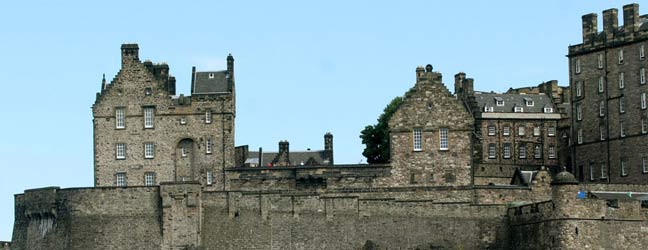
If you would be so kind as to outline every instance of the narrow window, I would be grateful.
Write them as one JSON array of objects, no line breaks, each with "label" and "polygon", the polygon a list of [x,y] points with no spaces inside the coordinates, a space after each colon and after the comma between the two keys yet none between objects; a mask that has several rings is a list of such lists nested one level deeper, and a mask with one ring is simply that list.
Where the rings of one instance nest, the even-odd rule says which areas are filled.
[{"label": "narrow window", "polygon": [[525,159],[526,157],[526,146],[523,144],[519,146],[519,158],[521,159]]},{"label": "narrow window", "polygon": [[144,110],[144,128],[153,128],[154,126],[154,114],[155,110],[154,107],[145,107]]},{"label": "narrow window", "polygon": [[600,76],[599,78],[598,85],[598,91],[599,93],[603,93],[604,91],[605,85],[604,87],[605,83],[605,79],[604,76]]},{"label": "narrow window", "polygon": [[155,153],[154,144],[153,142],[147,142],[145,143],[144,144],[144,155],[146,159],[153,159],[154,157],[154,151]]},{"label": "narrow window", "polygon": [[623,50],[619,50],[618,53],[618,62],[619,64],[623,64],[624,62],[624,52]]},{"label": "narrow window", "polygon": [[520,136],[524,136],[525,134],[525,127],[523,126],[519,126],[518,129],[518,135]]},{"label": "narrow window", "polygon": [[126,173],[116,173],[115,177],[116,179],[116,186],[123,187],[125,187],[127,185],[126,178]]},{"label": "narrow window", "polygon": [[594,181],[595,177],[594,172],[594,165],[595,164],[591,163],[589,164],[590,180],[590,181]]},{"label": "narrow window", "polygon": [[601,125],[599,126],[600,134],[600,140],[602,141],[606,139],[605,132],[605,126]]},{"label": "narrow window", "polygon": [[488,135],[490,136],[494,136],[496,132],[496,129],[494,125],[489,125],[488,128]]},{"label": "narrow window", "polygon": [[556,132],[556,127],[554,126],[549,126],[547,130],[548,136],[552,137],[555,136]]},{"label": "narrow window", "polygon": [[422,129],[420,128],[414,128],[413,131],[413,150],[416,151],[421,151],[422,149]]},{"label": "narrow window", "polygon": [[623,96],[619,98],[619,112],[621,113],[625,113],[625,101]]},{"label": "narrow window", "polygon": [[621,176],[627,176],[626,167],[626,165],[625,160],[621,160]]},{"label": "narrow window", "polygon": [[557,158],[556,157],[556,149],[554,145],[550,145],[548,149],[548,158],[553,159]]},{"label": "narrow window", "polygon": [[212,152],[212,139],[207,139],[206,142],[206,152],[207,154],[211,154]]},{"label": "narrow window", "polygon": [[576,111],[577,121],[581,121],[582,119],[582,109],[580,104],[577,104],[576,107]]},{"label": "narrow window", "polygon": [[507,143],[503,145],[503,158],[507,159],[511,158],[511,148],[510,144]]},{"label": "narrow window", "polygon": [[642,118],[641,121],[641,130],[643,134],[644,134],[648,133],[648,125],[646,121],[646,118]]},{"label": "narrow window", "polygon": [[155,173],[150,172],[146,172],[144,178],[145,186],[151,186],[155,185]]},{"label": "narrow window", "polygon": [[577,97],[581,97],[582,95],[582,82],[578,81],[576,83],[576,95]]},{"label": "narrow window", "polygon": [[642,85],[646,83],[645,70],[645,68],[641,68],[640,71],[640,84],[642,84]]},{"label": "narrow window", "polygon": [[448,128],[442,128],[439,130],[440,138],[440,150],[447,150],[449,149],[448,134]]},{"label": "narrow window", "polygon": [[117,143],[116,146],[116,159],[125,159],[126,157],[126,148],[125,143]]},{"label": "narrow window", "polygon": [[601,100],[603,101],[600,101],[599,106],[599,115],[600,117],[604,117],[605,115],[605,101]]},{"label": "narrow window", "polygon": [[510,127],[506,126],[503,128],[503,135],[505,136],[509,136],[510,134]]},{"label": "narrow window", "polygon": [[208,185],[212,185],[213,183],[213,172],[211,171],[207,171],[206,176],[206,184]]},{"label": "narrow window", "polygon": [[583,142],[583,138],[582,129],[579,128],[577,131],[577,142],[578,144],[582,144]]},{"label": "narrow window", "polygon": [[540,127],[536,127],[538,126],[534,127],[533,133],[534,137],[535,135],[536,137],[541,135],[541,132]]},{"label": "narrow window", "polygon": [[212,112],[210,111],[206,111],[205,114],[205,123],[209,124],[212,123]]},{"label": "narrow window", "polygon": [[575,66],[575,73],[577,74],[581,73],[581,68],[580,59],[576,59]]},{"label": "narrow window", "polygon": [[598,54],[598,68],[601,69],[603,68],[603,54]]},{"label": "narrow window", "polygon": [[620,72],[619,75],[619,89],[623,89],[624,87],[624,72]]},{"label": "narrow window", "polygon": [[641,96],[641,109],[646,109],[647,105],[646,104],[646,93],[642,93]]},{"label": "narrow window", "polygon": [[642,173],[648,173],[648,159],[646,157],[642,157]]},{"label": "narrow window", "polygon": [[121,107],[117,108],[115,108],[116,128],[118,129],[122,129],[125,128],[125,108]]},{"label": "narrow window", "polygon": [[187,149],[186,145],[182,145],[181,148],[181,157],[187,157],[188,153],[188,149]]},{"label": "narrow window", "polygon": [[542,158],[542,150],[541,146],[536,144],[535,146],[534,144],[534,158],[538,159]]},{"label": "narrow window", "polygon": [[490,143],[492,144],[489,144],[488,149],[488,158],[492,159],[496,158],[496,145],[494,143]]},{"label": "narrow window", "polygon": [[624,123],[622,120],[620,123],[620,137],[624,137],[626,136],[624,127]]},{"label": "narrow window", "polygon": [[607,177],[607,172],[605,163],[601,163],[601,177],[599,178],[604,179],[608,178]]},{"label": "narrow window", "polygon": [[640,47],[639,56],[642,61],[645,57],[645,54],[644,45],[641,45]]}]

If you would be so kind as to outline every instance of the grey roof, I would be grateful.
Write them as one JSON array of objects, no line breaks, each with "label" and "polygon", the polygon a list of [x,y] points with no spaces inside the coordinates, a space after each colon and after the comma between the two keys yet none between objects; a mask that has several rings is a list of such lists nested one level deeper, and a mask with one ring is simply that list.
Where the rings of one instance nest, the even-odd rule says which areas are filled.
[{"label": "grey roof", "polygon": [[511,185],[520,185],[529,186],[533,181],[536,177],[538,173],[538,171],[525,171],[517,169],[515,170],[512,182],[511,180]]},{"label": "grey roof", "polygon": [[[313,150],[311,151],[289,151],[290,164],[291,166],[308,165],[313,165],[315,162],[318,165],[330,165],[330,159],[326,159],[328,158],[325,150]],[[259,165],[263,166],[267,166],[272,163],[277,156],[279,152],[263,152],[263,162]],[[259,151],[249,151],[248,158],[245,163],[250,162],[258,163]]]},{"label": "grey roof", "polygon": [[[480,113],[484,111],[484,106],[493,107],[493,112],[500,113],[514,113],[514,107],[523,107],[523,113],[544,113],[544,108],[548,105],[553,108],[553,114],[558,112],[550,97],[544,94],[505,94],[493,93],[475,92],[475,99],[478,104]],[[504,106],[496,106],[496,100],[504,100]],[[527,106],[525,101],[533,101],[533,106]]]},{"label": "grey roof", "polygon": [[229,92],[228,80],[229,76],[227,71],[213,71],[209,72],[196,72],[194,78],[194,85],[192,90],[192,94],[203,94],[218,93]]}]

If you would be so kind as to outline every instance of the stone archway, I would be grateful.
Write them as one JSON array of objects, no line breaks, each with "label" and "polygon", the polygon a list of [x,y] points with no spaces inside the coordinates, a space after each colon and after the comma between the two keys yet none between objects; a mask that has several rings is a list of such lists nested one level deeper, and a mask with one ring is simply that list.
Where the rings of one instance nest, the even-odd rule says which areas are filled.
[{"label": "stone archway", "polygon": [[196,151],[195,146],[196,146],[193,140],[188,138],[186,138],[179,141],[176,147],[175,151],[175,181],[191,181],[195,179],[195,158],[194,156]]}]

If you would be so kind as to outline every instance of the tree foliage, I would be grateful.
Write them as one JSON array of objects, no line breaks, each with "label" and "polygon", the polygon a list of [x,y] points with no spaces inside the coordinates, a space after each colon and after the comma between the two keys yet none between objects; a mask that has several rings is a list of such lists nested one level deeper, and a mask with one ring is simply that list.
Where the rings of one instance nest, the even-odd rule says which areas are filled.
[{"label": "tree foliage", "polygon": [[403,101],[402,97],[396,97],[386,106],[383,112],[378,119],[378,123],[374,125],[368,125],[361,131],[360,138],[362,139],[362,143],[366,145],[366,147],[363,151],[363,155],[367,158],[367,163],[387,163],[390,159],[390,142],[388,122]]}]

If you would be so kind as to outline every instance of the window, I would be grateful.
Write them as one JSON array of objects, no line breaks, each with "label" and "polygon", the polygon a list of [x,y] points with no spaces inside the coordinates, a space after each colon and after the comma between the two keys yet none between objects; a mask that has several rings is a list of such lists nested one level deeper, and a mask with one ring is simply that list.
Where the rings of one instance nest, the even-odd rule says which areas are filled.
[{"label": "window", "polygon": [[604,117],[605,115],[605,102],[603,99],[601,102],[600,100],[599,107],[599,115],[600,117]]},{"label": "window", "polygon": [[187,149],[186,145],[182,145],[181,148],[181,157],[187,157],[188,153],[188,149]]},{"label": "window", "polygon": [[642,93],[641,96],[641,109],[646,109],[646,93]]},{"label": "window", "polygon": [[413,131],[413,150],[416,151],[421,151],[422,149],[422,129],[420,128],[414,128]]},{"label": "window", "polygon": [[206,111],[205,114],[205,123],[208,124],[212,123],[212,112],[210,111]]},{"label": "window", "polygon": [[583,142],[582,129],[579,128],[577,131],[577,142],[578,144],[582,144]]},{"label": "window", "polygon": [[495,97],[497,107],[498,106],[504,106],[504,102],[503,98],[499,97]]},{"label": "window", "polygon": [[117,129],[121,129],[125,128],[125,108],[121,107],[115,109],[116,127]]},{"label": "window", "polygon": [[603,68],[603,54],[598,54],[598,68],[601,69]]},{"label": "window", "polygon": [[211,171],[207,171],[206,176],[206,184],[208,185],[212,185],[213,183],[213,172]]},{"label": "window", "polygon": [[525,102],[526,106],[534,106],[534,103],[532,99],[530,98],[525,98]]},{"label": "window", "polygon": [[623,50],[619,50],[618,53],[618,62],[619,64],[623,64],[624,62],[624,52]]},{"label": "window", "polygon": [[576,95],[577,97],[581,97],[582,95],[582,82],[578,81],[576,83]]},{"label": "window", "polygon": [[642,61],[645,57],[644,45],[641,45],[640,47],[639,56]]},{"label": "window", "polygon": [[580,59],[576,59],[575,66],[575,73],[577,74],[581,73],[581,68]]},{"label": "window", "polygon": [[594,181],[595,177],[594,172],[594,165],[595,164],[591,163],[589,165],[590,181]]},{"label": "window", "polygon": [[645,70],[645,68],[641,68],[640,71],[640,84],[642,84],[642,85],[646,83]]},{"label": "window", "polygon": [[492,159],[496,158],[496,145],[494,143],[490,143],[492,144],[489,144],[488,149],[488,158]]},{"label": "window", "polygon": [[144,93],[145,91],[145,96],[151,96],[152,94],[152,89],[150,87],[146,87]]},{"label": "window", "polygon": [[126,148],[125,143],[117,143],[116,146],[116,159],[125,159],[126,157]]},{"label": "window", "polygon": [[648,125],[646,121],[646,118],[642,118],[641,121],[641,130],[643,134],[644,134],[648,133]]},{"label": "window", "polygon": [[126,178],[126,173],[117,173],[115,176],[116,180],[115,182],[116,186],[123,187],[125,187],[127,185]]},{"label": "window", "polygon": [[603,93],[605,88],[605,80],[604,76],[600,76],[598,82],[598,91],[599,93]]},{"label": "window", "polygon": [[535,146],[534,144],[534,158],[538,159],[542,158],[542,149],[540,145],[536,144]]},{"label": "window", "polygon": [[608,178],[607,177],[607,172],[605,163],[601,163],[601,177],[599,178],[604,179]]},{"label": "window", "polygon": [[620,164],[621,172],[621,176],[627,176],[626,167],[626,165],[625,160],[621,160],[621,166]]},{"label": "window", "polygon": [[448,150],[449,146],[448,137],[448,128],[441,128],[439,132],[440,136],[440,150]]},{"label": "window", "polygon": [[154,107],[145,107],[144,110],[144,128],[153,128],[154,126],[154,114],[155,110]]},{"label": "window", "polygon": [[209,154],[213,153],[212,152],[212,139],[207,139],[206,142],[206,146],[205,144],[206,149],[206,153]]},{"label": "window", "polygon": [[505,136],[509,136],[510,134],[510,127],[506,126],[503,128],[503,135]]},{"label": "window", "polygon": [[145,186],[151,186],[155,185],[155,173],[147,172],[144,176],[144,180]]},{"label": "window", "polygon": [[619,112],[621,113],[625,113],[625,101],[623,96],[619,98]]},{"label": "window", "polygon": [[553,113],[553,108],[548,106],[544,108],[544,113]]},{"label": "window", "polygon": [[494,107],[490,106],[484,106],[484,112],[494,112]]},{"label": "window", "polygon": [[523,112],[523,107],[517,106],[515,107],[514,108],[514,112]]},{"label": "window", "polygon": [[642,173],[648,173],[648,159],[646,157],[642,157]]},{"label": "window", "polygon": [[552,136],[551,137],[555,136],[556,132],[556,127],[554,126],[550,126],[546,129],[548,130],[547,132],[548,136]]},{"label": "window", "polygon": [[215,73],[209,73],[208,76],[209,79],[213,79],[215,75],[213,74]]},{"label": "window", "polygon": [[496,129],[494,125],[489,125],[488,128],[488,135],[490,136],[494,136],[496,132]]},{"label": "window", "polygon": [[605,126],[601,125],[599,126],[600,136],[600,140],[602,141],[606,139],[605,132]]},{"label": "window", "polygon": [[523,126],[519,126],[518,129],[518,135],[520,136],[524,136],[525,134],[525,127]]},{"label": "window", "polygon": [[622,120],[620,123],[620,137],[624,137],[626,136],[624,127],[624,123]]},{"label": "window", "polygon": [[535,136],[540,136],[541,132],[540,134],[540,127],[534,127],[533,134]]},{"label": "window", "polygon": [[576,113],[577,121],[583,120],[582,119],[582,109],[580,104],[577,104],[576,109]]},{"label": "window", "polygon": [[147,142],[145,143],[144,144],[144,155],[146,159],[150,159],[154,158],[154,151],[155,151],[154,147],[154,143],[152,142]]},{"label": "window", "polygon": [[187,123],[186,117],[181,117],[180,120],[180,124],[182,125],[186,125]]},{"label": "window", "polygon": [[526,146],[523,144],[519,146],[519,158],[521,159],[525,159],[526,157]]},{"label": "window", "polygon": [[548,158],[551,159],[555,159],[556,157],[556,149],[554,145],[550,145],[548,149]]},{"label": "window", "polygon": [[503,158],[507,159],[511,158],[511,148],[510,144],[507,143],[503,145]]},{"label": "window", "polygon": [[619,75],[619,89],[623,89],[624,87],[624,72],[620,72]]}]

